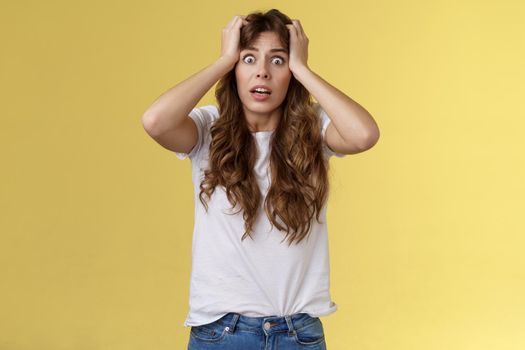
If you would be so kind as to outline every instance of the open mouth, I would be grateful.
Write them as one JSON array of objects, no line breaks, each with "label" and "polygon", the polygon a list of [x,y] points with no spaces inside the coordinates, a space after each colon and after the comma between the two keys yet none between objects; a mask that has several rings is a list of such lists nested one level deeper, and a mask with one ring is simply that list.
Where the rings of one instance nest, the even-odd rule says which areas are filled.
[{"label": "open mouth", "polygon": [[266,89],[258,88],[250,90],[250,92],[259,95],[270,95],[271,93],[271,91]]}]

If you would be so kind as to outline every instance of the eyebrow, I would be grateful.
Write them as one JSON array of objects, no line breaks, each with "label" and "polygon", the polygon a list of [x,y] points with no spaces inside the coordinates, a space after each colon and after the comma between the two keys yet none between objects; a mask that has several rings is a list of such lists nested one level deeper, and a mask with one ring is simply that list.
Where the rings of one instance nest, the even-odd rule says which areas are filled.
[{"label": "eyebrow", "polygon": [[[283,48],[276,48],[268,50],[271,52],[283,52],[287,54],[288,54],[288,50],[287,50]],[[245,50],[251,50],[259,52],[257,51],[259,51],[256,47],[250,46],[251,47],[246,47]]]}]

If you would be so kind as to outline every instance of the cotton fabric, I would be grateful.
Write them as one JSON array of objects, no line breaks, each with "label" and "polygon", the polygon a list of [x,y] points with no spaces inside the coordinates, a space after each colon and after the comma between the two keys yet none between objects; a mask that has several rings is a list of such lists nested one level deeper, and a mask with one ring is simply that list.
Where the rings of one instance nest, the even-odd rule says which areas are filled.
[{"label": "cotton fabric", "polygon": [[[233,209],[222,186],[217,186],[208,204],[208,213],[199,199],[200,185],[209,161],[210,128],[219,116],[218,109],[214,104],[195,108],[188,114],[196,124],[198,132],[198,142],[189,153],[175,152],[179,159],[191,158],[192,180],[194,188],[194,225],[192,241],[192,264],[189,293],[189,311],[183,325],[187,327],[209,324],[232,312],[250,317],[277,316],[281,317],[299,313],[306,313],[311,317],[326,316],[336,311],[337,305],[331,300],[328,240],[326,217],[326,205],[322,208],[319,224],[314,217],[309,235],[298,244],[294,242],[289,246],[284,234],[271,225],[261,204],[251,237],[241,241],[244,230],[244,221],[239,207]],[[273,131],[252,132],[258,148],[258,156],[254,169],[264,199],[270,184],[269,172],[270,142]],[[316,104],[323,138],[331,121],[320,105]],[[333,152],[323,141],[323,151],[326,158],[333,156],[342,157],[346,155]]]}]

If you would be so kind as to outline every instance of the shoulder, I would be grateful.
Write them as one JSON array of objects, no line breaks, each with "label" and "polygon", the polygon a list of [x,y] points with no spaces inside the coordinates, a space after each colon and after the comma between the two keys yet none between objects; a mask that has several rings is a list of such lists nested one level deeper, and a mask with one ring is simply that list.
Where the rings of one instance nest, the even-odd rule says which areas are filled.
[{"label": "shoulder", "polygon": [[206,105],[199,107],[193,108],[202,111],[203,113],[207,113],[211,116],[218,117],[219,115],[219,113],[218,106],[211,104],[210,105]]},{"label": "shoulder", "polygon": [[332,143],[329,139],[333,139],[334,136],[331,136],[332,133],[328,129],[332,129],[333,132],[333,126],[329,127],[331,120],[327,114],[318,102],[315,102],[313,105],[318,115],[320,122],[321,135],[323,140],[323,148],[324,152],[327,157],[335,156],[341,158],[345,156],[345,153],[336,152],[327,144]]},{"label": "shoulder", "polygon": [[217,106],[213,105],[204,105],[206,106],[197,107],[193,108],[189,114],[189,115],[194,121],[199,122],[203,126],[212,122],[216,120],[219,116],[219,111]]},{"label": "shoulder", "polygon": [[326,113],[318,102],[313,102],[313,107],[319,118],[321,130],[324,138],[324,135],[328,126],[328,125],[331,121],[327,114]]}]

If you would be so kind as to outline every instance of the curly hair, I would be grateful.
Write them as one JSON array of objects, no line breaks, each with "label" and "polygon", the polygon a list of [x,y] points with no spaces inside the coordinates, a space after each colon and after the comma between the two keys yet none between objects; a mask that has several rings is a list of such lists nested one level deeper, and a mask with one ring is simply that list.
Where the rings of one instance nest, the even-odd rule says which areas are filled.
[{"label": "curly hair", "polygon": [[[272,225],[285,232],[290,246],[294,240],[298,244],[310,231],[313,216],[319,222],[320,213],[327,199],[329,190],[328,173],[328,160],[324,157],[319,118],[309,91],[298,81],[292,75],[286,96],[281,106],[283,113],[270,141],[271,150],[269,167],[271,183],[264,201],[264,210]],[[204,178],[200,185],[199,199],[208,212],[205,196],[210,199],[217,186],[222,186],[233,209],[239,204],[243,213],[245,231],[241,241],[251,234],[263,196],[256,180],[256,176],[253,169],[257,158],[257,146],[247,124],[237,89],[234,68],[218,81],[215,96],[218,103],[219,117],[210,129],[211,136],[209,166],[204,173]],[[241,50],[249,46],[263,32],[273,32],[277,34],[284,47],[289,48],[289,34],[286,24],[291,24],[291,19],[275,8],[265,13],[253,12],[246,17],[248,23],[241,28],[239,45]]]}]

